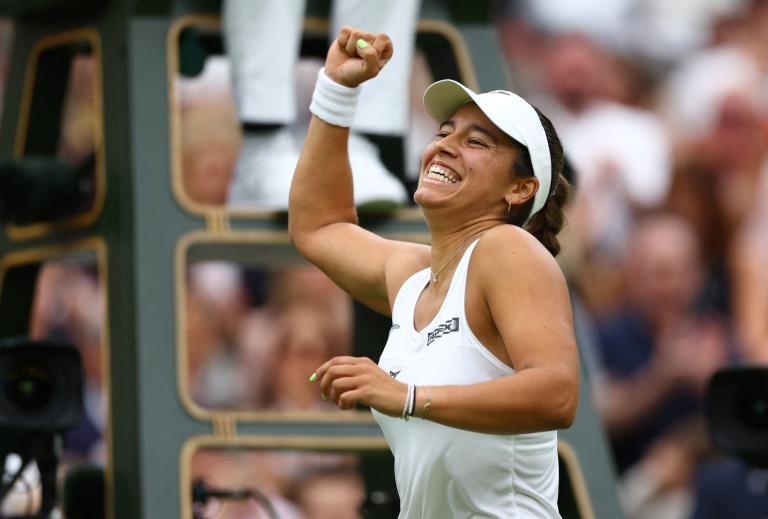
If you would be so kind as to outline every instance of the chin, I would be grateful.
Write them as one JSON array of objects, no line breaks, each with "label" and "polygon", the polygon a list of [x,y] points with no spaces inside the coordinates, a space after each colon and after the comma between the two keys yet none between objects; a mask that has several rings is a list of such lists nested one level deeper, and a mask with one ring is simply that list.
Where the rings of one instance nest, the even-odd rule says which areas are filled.
[{"label": "chin", "polygon": [[417,205],[423,212],[432,210],[436,210],[442,208],[446,206],[445,201],[436,197],[432,196],[428,194],[424,194],[420,196],[414,194],[414,200]]},{"label": "chin", "polygon": [[428,192],[420,185],[414,193],[413,199],[416,204],[421,207],[434,205],[434,202],[430,203],[430,197]]}]

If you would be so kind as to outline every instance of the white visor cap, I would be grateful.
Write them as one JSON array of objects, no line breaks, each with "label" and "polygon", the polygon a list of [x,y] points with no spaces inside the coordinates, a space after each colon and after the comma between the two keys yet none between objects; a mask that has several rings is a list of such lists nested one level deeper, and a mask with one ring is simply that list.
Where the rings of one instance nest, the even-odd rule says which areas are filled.
[{"label": "white visor cap", "polygon": [[464,104],[474,102],[482,111],[498,128],[528,149],[535,177],[539,180],[539,187],[534,197],[529,219],[543,207],[548,197],[552,179],[552,171],[549,147],[545,131],[535,109],[521,97],[511,92],[499,90],[478,94],[454,80],[440,80],[429,86],[425,91],[423,101],[428,113],[439,123],[446,121]]}]

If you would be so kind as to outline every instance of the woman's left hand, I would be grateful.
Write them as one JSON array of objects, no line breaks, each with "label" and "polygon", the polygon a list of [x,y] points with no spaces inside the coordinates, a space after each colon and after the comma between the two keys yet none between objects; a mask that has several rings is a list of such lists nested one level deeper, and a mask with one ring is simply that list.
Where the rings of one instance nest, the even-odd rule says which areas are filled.
[{"label": "woman's left hand", "polygon": [[364,404],[384,414],[391,416],[401,416],[407,394],[407,385],[396,381],[369,358],[363,357],[339,356],[331,359],[318,368],[312,379],[320,382],[320,389],[323,395],[337,404],[340,409],[345,410],[354,408],[358,404]]}]

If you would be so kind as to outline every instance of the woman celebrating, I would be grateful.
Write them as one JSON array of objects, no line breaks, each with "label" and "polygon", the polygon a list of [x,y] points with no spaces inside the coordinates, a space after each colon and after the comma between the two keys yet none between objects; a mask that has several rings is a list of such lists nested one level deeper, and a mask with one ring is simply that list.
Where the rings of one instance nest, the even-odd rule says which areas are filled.
[{"label": "woman celebrating", "polygon": [[396,480],[401,502],[400,518],[488,517],[509,518],[560,517],[557,508],[558,470],[556,429],[568,427],[574,419],[578,398],[578,362],[566,281],[553,257],[560,249],[555,237],[563,222],[562,210],[569,188],[563,176],[563,150],[550,121],[521,98],[505,90],[478,94],[449,79],[430,85],[424,96],[425,106],[440,125],[436,137],[423,153],[419,184],[414,196],[430,228],[431,246],[388,240],[358,227],[346,144],[360,84],[376,76],[393,54],[389,37],[344,27],[330,47],[324,68],[319,74],[310,110],[314,113],[292,183],[289,204],[289,231],[298,250],[356,299],[392,319],[392,327],[378,366],[366,358],[336,357],[321,365],[311,379],[320,383],[322,395],[348,410],[359,404],[370,406],[394,453]]}]

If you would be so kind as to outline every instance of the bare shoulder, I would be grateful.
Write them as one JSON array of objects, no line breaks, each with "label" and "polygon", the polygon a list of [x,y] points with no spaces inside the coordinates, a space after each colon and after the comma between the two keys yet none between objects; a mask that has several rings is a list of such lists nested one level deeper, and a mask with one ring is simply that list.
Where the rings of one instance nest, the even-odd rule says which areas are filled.
[{"label": "bare shoulder", "polygon": [[519,227],[511,225],[500,225],[486,232],[480,240],[473,255],[473,263],[482,278],[488,275],[497,280],[500,278],[521,280],[525,279],[538,280],[544,280],[548,279],[558,283],[564,283],[564,277],[561,269],[554,257],[533,235]]}]

